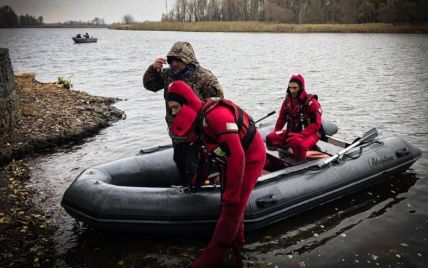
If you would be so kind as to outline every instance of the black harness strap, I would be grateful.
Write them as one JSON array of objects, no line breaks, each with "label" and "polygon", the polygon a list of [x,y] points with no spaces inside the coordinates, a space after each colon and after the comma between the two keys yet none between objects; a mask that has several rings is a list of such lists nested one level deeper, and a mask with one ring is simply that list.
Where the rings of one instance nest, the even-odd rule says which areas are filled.
[{"label": "black harness strap", "polygon": [[[252,116],[247,115],[249,120],[249,125],[248,127],[244,126],[244,127],[248,128],[245,130],[247,131],[242,141],[242,145],[244,149],[246,151],[253,140],[255,136],[256,132],[256,127],[254,121],[251,117]],[[244,113],[242,109],[238,107],[238,130],[240,131],[243,126],[243,112]]]},{"label": "black harness strap", "polygon": [[[238,129],[238,134],[240,133],[243,127],[245,127],[247,131],[241,142],[243,147],[246,151],[254,138],[256,133],[256,127],[254,122],[251,116],[247,115],[249,120],[249,126],[244,126],[244,112],[239,106],[235,106],[237,109],[238,113],[237,117],[236,122]],[[202,128],[203,122],[207,113],[211,111],[222,99],[216,99],[204,104],[199,113],[195,123],[195,131],[197,138],[198,144],[202,146],[204,143],[204,136],[202,132]],[[214,144],[215,140],[213,138],[208,136],[208,140],[213,142]],[[227,103],[226,106],[230,106]],[[208,121],[207,124],[208,126]]]}]

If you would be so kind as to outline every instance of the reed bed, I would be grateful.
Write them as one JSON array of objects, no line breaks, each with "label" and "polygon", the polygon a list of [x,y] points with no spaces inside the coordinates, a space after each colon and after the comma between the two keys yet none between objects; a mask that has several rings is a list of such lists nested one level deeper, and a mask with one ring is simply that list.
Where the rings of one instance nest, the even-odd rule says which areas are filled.
[{"label": "reed bed", "polygon": [[164,31],[208,32],[274,32],[278,33],[289,32],[307,33],[312,32],[354,33],[428,33],[428,23],[422,24],[389,24],[381,23],[359,24],[294,24],[272,23],[268,23],[249,21],[228,22],[218,21],[212,21],[208,22],[148,22],[128,24],[113,24],[109,29],[124,30]]}]

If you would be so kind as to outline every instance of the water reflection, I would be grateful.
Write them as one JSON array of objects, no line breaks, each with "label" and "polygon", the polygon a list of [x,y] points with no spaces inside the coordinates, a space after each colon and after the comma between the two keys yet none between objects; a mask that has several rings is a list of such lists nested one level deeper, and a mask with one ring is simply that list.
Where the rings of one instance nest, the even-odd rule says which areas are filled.
[{"label": "water reflection", "polygon": [[383,182],[359,192],[313,209],[304,213],[277,223],[260,231],[248,235],[247,251],[255,263],[269,263],[269,256],[275,256],[276,259],[282,256],[291,256],[295,257],[311,251],[327,243],[338,236],[342,237],[346,237],[346,232],[354,227],[370,218],[380,217],[383,214],[390,208],[404,200],[408,191],[416,182],[419,179],[414,171],[410,171],[397,176],[392,177]]}]

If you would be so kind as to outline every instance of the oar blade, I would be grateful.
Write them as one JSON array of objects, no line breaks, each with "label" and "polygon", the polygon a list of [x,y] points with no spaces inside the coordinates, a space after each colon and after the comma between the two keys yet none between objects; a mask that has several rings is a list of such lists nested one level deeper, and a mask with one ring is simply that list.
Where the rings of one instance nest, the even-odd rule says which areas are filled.
[{"label": "oar blade", "polygon": [[371,141],[378,136],[378,133],[376,128],[373,128],[371,129],[365,133],[363,135],[360,140],[360,142],[366,142]]}]

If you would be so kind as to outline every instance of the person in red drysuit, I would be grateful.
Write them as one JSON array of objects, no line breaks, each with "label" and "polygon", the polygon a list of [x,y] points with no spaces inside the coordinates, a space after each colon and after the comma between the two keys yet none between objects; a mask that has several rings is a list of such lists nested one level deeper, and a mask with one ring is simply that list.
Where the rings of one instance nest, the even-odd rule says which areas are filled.
[{"label": "person in red drysuit", "polygon": [[242,266],[241,254],[244,242],[244,212],[247,202],[265,163],[266,153],[263,141],[250,116],[230,101],[222,99],[207,99],[203,102],[198,98],[187,84],[181,81],[175,81],[169,85],[167,99],[174,118],[172,130],[176,136],[186,136],[196,143],[204,146],[209,153],[222,158],[225,163],[223,192],[221,202],[221,212],[213,234],[209,243],[200,256],[192,263],[192,267],[219,267],[228,248],[232,248],[236,257],[236,266]]},{"label": "person in red drysuit", "polygon": [[[279,115],[275,125],[274,131],[270,133],[266,136],[266,142],[268,146],[279,147],[286,147],[291,148],[291,152],[295,161],[298,162],[306,160],[306,152],[317,143],[320,137],[320,130],[322,126],[321,112],[321,108],[316,95],[306,94],[304,77],[300,75],[292,75],[289,81],[286,96],[279,111]],[[287,122],[287,128],[283,129]]]}]

